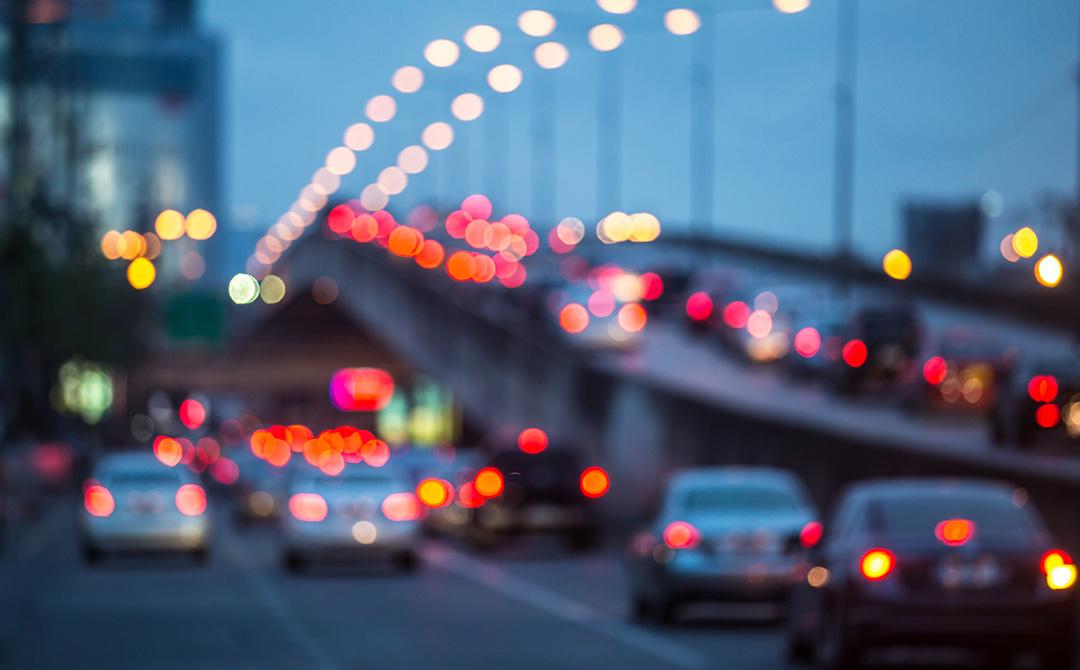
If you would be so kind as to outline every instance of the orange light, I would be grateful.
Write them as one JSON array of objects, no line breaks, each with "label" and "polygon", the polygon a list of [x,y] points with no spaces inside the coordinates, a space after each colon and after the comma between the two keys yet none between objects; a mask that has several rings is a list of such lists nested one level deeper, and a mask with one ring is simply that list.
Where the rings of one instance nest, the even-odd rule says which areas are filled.
[{"label": "orange light", "polygon": [[546,449],[549,441],[546,433],[542,430],[538,428],[526,428],[519,433],[518,440],[518,446],[524,452],[530,454],[536,454],[540,453]]},{"label": "orange light", "polygon": [[197,516],[203,514],[207,507],[207,501],[205,491],[201,486],[194,484],[186,484],[179,487],[175,496],[175,503],[178,510],[185,516]]},{"label": "orange light", "polygon": [[486,498],[493,498],[501,495],[504,489],[504,478],[501,472],[497,468],[491,467],[485,467],[478,471],[473,480],[474,486],[477,493]]},{"label": "orange light", "polygon": [[817,521],[811,521],[802,528],[799,535],[800,544],[805,548],[809,549],[814,547],[821,541],[823,534],[823,525]]},{"label": "orange light", "polygon": [[593,466],[584,470],[580,478],[580,489],[585,496],[591,498],[598,498],[604,496],[608,491],[610,487],[610,480],[606,471],[598,466]]},{"label": "orange light", "polygon": [[477,508],[483,505],[486,499],[476,489],[473,481],[467,481],[460,486],[458,492],[458,499],[461,505],[468,509],[472,509]]},{"label": "orange light", "polygon": [[572,303],[563,307],[559,314],[559,319],[560,325],[567,333],[579,333],[583,331],[588,327],[589,321],[589,314],[585,307],[576,303]]},{"label": "orange light", "polygon": [[473,269],[472,280],[478,283],[486,283],[490,281],[495,277],[496,271],[496,266],[493,259],[484,255],[478,255],[473,258]]},{"label": "orange light", "polygon": [[425,269],[433,269],[438,267],[442,262],[444,258],[445,252],[443,245],[436,240],[429,239],[424,241],[423,247],[415,259],[416,264]]},{"label": "orange light", "polygon": [[1043,573],[1047,575],[1056,567],[1073,563],[1071,556],[1063,550],[1057,549],[1053,549],[1045,553],[1040,562],[1040,567]]},{"label": "orange light", "polygon": [[420,502],[424,505],[430,508],[439,508],[447,506],[453,501],[453,488],[451,484],[444,480],[436,478],[429,478],[420,482],[417,487],[416,494]]},{"label": "orange light", "polygon": [[360,455],[364,462],[373,467],[381,467],[387,463],[390,457],[390,449],[386,442],[378,439],[373,439],[364,442],[360,449]]},{"label": "orange light", "polygon": [[700,542],[700,535],[697,529],[692,525],[686,522],[680,521],[676,521],[669,524],[665,529],[663,535],[665,544],[672,549],[687,549],[695,547]]},{"label": "orange light", "polygon": [[647,322],[647,314],[644,308],[640,304],[634,303],[624,305],[619,311],[617,318],[619,324],[626,332],[639,332],[644,328]]},{"label": "orange light", "polygon": [[889,575],[893,570],[895,566],[895,558],[893,554],[887,550],[878,548],[866,552],[860,560],[860,571],[865,578],[870,581],[880,581]]},{"label": "orange light", "polygon": [[461,282],[472,280],[474,269],[473,255],[466,251],[456,251],[447,260],[446,267],[448,275],[455,280]]},{"label": "orange light", "polygon": [[950,546],[961,546],[967,543],[975,533],[975,524],[967,519],[957,518],[944,520],[938,523],[935,528],[935,535],[939,541]]},{"label": "orange light", "polygon": [[421,514],[421,509],[420,504],[417,498],[413,493],[407,492],[391,493],[385,497],[382,503],[381,508],[384,516],[391,521],[410,521],[417,520]]},{"label": "orange light", "polygon": [[84,494],[84,503],[86,511],[93,516],[98,517],[107,517],[111,515],[115,508],[115,504],[114,499],[110,491],[105,487],[99,484],[92,484],[86,487]]},{"label": "orange light", "polygon": [[856,339],[850,341],[845,344],[842,350],[842,358],[847,365],[853,368],[858,368],[866,363],[868,356],[868,350],[866,344],[860,340]]},{"label": "orange light", "polygon": [[298,493],[291,496],[288,504],[290,512],[297,520],[305,522],[320,522],[324,520],[328,513],[328,507],[326,501],[321,495],[314,493]]},{"label": "orange light", "polygon": [[170,437],[160,436],[155,439],[153,446],[153,450],[155,455],[159,461],[168,466],[172,467],[178,464],[182,458],[183,452],[181,444],[176,440]]}]

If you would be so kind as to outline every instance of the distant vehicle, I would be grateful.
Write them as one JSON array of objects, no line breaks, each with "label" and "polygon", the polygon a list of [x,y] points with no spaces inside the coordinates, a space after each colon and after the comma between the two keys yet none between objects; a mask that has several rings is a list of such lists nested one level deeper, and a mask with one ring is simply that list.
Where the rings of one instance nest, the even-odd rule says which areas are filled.
[{"label": "distant vehicle", "polygon": [[1011,444],[1025,449],[1040,441],[1074,441],[1080,438],[1080,360],[1073,358],[1060,360],[1046,360],[1023,366],[1010,375],[1001,388],[991,413],[991,431],[994,442],[998,444]]},{"label": "distant vehicle", "polygon": [[921,347],[921,325],[915,306],[909,302],[870,298],[859,300],[849,314],[842,330],[841,364],[835,366],[831,379],[835,388],[841,392],[871,391],[895,388],[905,377],[909,368],[915,364],[915,359]]},{"label": "distant vehicle", "polygon": [[[519,451],[503,451],[495,455],[490,465],[502,478],[503,486],[500,494],[487,500],[473,512],[469,529],[469,538],[475,545],[484,546],[515,536],[534,534],[552,534],[560,536],[572,549],[589,549],[601,541],[599,500],[607,491],[607,474],[597,470],[593,481],[584,476],[591,470],[584,467],[575,452],[564,448],[549,447],[540,453],[530,454]],[[598,489],[591,486],[597,479],[601,485]]]},{"label": "distant vehicle", "polygon": [[1071,559],[1049,536],[1038,514],[1026,501],[1025,492],[994,482],[911,479],[855,484],[842,498],[792,598],[789,619],[788,652],[795,659],[815,658],[822,667],[857,668],[866,650],[897,645],[967,647],[988,651],[1002,667],[1009,667],[1009,656],[1021,650],[1039,651],[1045,668],[1071,668],[1074,655],[1075,588],[1076,568]]},{"label": "distant vehicle", "polygon": [[83,558],[90,563],[97,562],[108,553],[127,551],[171,551],[187,553],[200,561],[206,560],[209,541],[206,493],[188,469],[166,467],[150,453],[124,453],[105,456],[93,471],[92,477],[84,486],[84,508],[80,518],[80,530]]},{"label": "distant vehicle", "polygon": [[1001,343],[966,329],[954,329],[944,333],[930,346],[921,365],[910,366],[907,371],[902,401],[905,408],[914,411],[950,410],[986,413],[993,406],[999,387],[1008,374],[1011,364],[1010,350]]},{"label": "distant vehicle", "polygon": [[243,524],[260,521],[281,519],[287,507],[288,469],[277,467],[257,457],[245,448],[234,456],[239,470],[239,476],[233,490],[233,516],[236,521]]},{"label": "distant vehicle", "polygon": [[793,584],[793,577],[806,549],[817,544],[821,528],[815,508],[800,482],[792,474],[775,468],[699,468],[678,474],[670,481],[660,510],[649,529],[634,536],[627,553],[633,616],[639,619],[675,620],[681,605],[696,601],[753,601],[785,603]]},{"label": "distant vehicle", "polygon": [[334,477],[310,468],[295,471],[289,485],[288,513],[283,519],[283,564],[289,571],[299,571],[315,560],[353,560],[366,557],[388,559],[400,570],[412,570],[417,566],[420,536],[419,505],[406,478],[390,467],[377,469],[364,465],[352,465]]}]

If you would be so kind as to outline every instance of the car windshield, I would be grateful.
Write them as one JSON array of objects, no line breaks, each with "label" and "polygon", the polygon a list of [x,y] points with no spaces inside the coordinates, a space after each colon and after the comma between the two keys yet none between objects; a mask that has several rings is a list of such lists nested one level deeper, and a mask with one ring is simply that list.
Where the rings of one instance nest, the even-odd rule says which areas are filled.
[{"label": "car windshield", "polygon": [[745,512],[768,513],[788,513],[798,510],[798,501],[790,491],[773,487],[746,485],[718,485],[692,488],[683,495],[682,505],[687,511],[694,512],[736,513]]}]

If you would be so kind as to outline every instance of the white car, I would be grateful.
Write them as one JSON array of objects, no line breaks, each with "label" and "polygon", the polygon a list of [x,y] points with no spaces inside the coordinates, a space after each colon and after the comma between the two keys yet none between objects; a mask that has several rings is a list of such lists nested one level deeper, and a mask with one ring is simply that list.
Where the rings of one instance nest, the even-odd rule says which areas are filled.
[{"label": "white car", "polygon": [[175,551],[187,553],[201,561],[206,559],[209,540],[206,493],[192,474],[186,469],[167,467],[149,453],[123,453],[106,456],[98,464],[91,479],[84,485],[83,510],[81,516],[82,553],[87,562],[98,562],[106,553],[124,551]]},{"label": "white car", "polygon": [[677,475],[670,482],[659,514],[649,529],[634,536],[628,554],[633,614],[639,618],[674,619],[681,605],[695,600],[785,603],[807,550],[817,544],[823,534],[816,510],[798,479],[786,471],[768,468],[729,467],[693,469]]},{"label": "white car", "polygon": [[288,511],[282,522],[284,530],[283,563],[290,572],[301,569],[310,561],[316,559],[351,559],[366,556],[388,558],[400,569],[410,570],[416,567],[420,537],[420,505],[407,479],[395,470],[373,468],[366,465],[350,465],[340,474],[331,477],[309,467],[295,472],[289,486]]}]

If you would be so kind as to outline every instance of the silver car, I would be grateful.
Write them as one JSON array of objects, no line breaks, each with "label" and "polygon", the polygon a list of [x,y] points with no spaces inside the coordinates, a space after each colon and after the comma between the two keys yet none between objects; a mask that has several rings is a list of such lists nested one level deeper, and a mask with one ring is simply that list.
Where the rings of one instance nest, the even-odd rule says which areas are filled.
[{"label": "silver car", "polygon": [[730,467],[697,469],[678,474],[669,482],[659,514],[648,529],[634,536],[627,552],[633,614],[642,620],[655,616],[666,622],[675,619],[682,604],[699,600],[785,603],[806,550],[819,542],[822,529],[815,508],[800,482],[787,471],[765,468]]},{"label": "silver car", "polygon": [[106,456],[98,464],[90,480],[84,485],[83,508],[80,521],[82,552],[87,562],[98,562],[106,553],[122,551],[175,551],[187,553],[200,561],[206,558],[209,539],[206,492],[187,468],[169,468],[149,453],[125,453]]},{"label": "silver car", "polygon": [[420,505],[405,477],[392,469],[378,469],[363,465],[349,465],[339,476],[326,475],[312,468],[305,468],[294,473],[289,485],[288,512],[282,519],[284,533],[283,562],[289,571],[298,571],[315,559],[352,559],[360,557],[389,558],[399,569],[410,570],[416,567],[420,535]]}]

